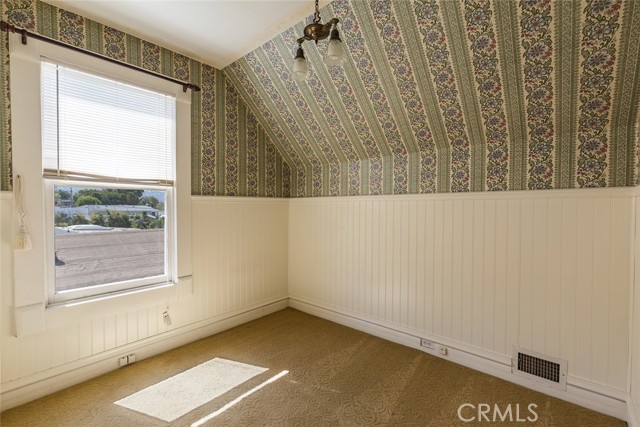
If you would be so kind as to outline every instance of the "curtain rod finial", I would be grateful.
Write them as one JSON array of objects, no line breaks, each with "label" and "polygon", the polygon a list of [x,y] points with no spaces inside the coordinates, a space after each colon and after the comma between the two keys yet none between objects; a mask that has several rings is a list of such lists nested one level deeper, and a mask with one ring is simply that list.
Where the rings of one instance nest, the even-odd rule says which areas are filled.
[{"label": "curtain rod finial", "polygon": [[200,92],[201,90],[201,88],[195,84],[187,83],[183,85],[183,92],[185,92],[189,89],[193,90],[195,92]]},{"label": "curtain rod finial", "polygon": [[174,83],[183,85],[183,91],[186,92],[187,88],[197,92],[201,90],[199,86],[181,81],[173,78],[132,64],[122,61],[117,60],[99,53],[92,51],[73,45],[39,34],[35,32],[31,32],[23,28],[18,28],[3,19],[0,23],[0,31],[17,33],[21,34],[22,40],[22,44],[26,45],[28,37],[63,47],[95,57],[109,62],[118,64],[128,68],[136,70]]}]

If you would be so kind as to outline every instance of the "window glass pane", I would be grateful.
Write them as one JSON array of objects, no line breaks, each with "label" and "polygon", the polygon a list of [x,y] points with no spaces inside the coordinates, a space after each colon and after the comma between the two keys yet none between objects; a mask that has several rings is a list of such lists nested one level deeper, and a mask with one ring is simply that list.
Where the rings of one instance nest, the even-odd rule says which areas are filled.
[{"label": "window glass pane", "polygon": [[166,274],[165,202],[167,198],[167,190],[99,188],[54,185],[55,221],[54,247],[55,253],[55,288],[56,292],[146,278],[160,277]]}]

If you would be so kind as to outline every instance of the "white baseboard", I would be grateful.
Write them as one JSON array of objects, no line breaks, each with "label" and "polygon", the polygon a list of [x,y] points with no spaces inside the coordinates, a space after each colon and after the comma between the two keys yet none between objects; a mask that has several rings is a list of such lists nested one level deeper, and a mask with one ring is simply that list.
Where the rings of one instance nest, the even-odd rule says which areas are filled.
[{"label": "white baseboard", "polygon": [[283,309],[288,306],[288,298],[282,298],[260,305],[229,313],[181,327],[123,346],[64,365],[3,384],[0,393],[0,410],[3,411],[96,377],[119,368],[118,358],[124,354],[135,353],[138,361],[248,322]]},{"label": "white baseboard", "polygon": [[629,427],[640,427],[640,407],[636,406],[630,397],[627,401],[628,411],[628,417],[627,421]]},{"label": "white baseboard", "polygon": [[[366,320],[361,319],[354,315],[322,307],[316,304],[293,298],[289,298],[289,306],[312,315],[326,319],[370,334],[403,345],[421,350],[435,356],[505,380],[542,393],[627,421],[631,418],[631,405],[627,405],[627,396],[623,393],[577,378],[569,377],[566,391],[555,389],[512,374],[510,363],[506,363],[500,360],[508,357],[495,356],[490,358],[481,352],[477,352],[469,346],[460,343],[456,346],[450,339],[446,344],[439,340],[434,340],[446,346],[448,351],[447,357],[420,346],[420,337],[412,334]],[[630,426],[640,427],[640,425],[631,423]]]},{"label": "white baseboard", "polygon": [[421,350],[433,355],[555,397],[629,422],[629,427],[640,427],[640,417],[630,399],[626,399],[601,386],[578,379],[569,379],[567,392],[543,386],[523,378],[512,375],[508,364],[501,361],[501,357],[488,358],[482,353],[475,354],[463,346],[456,347],[450,342],[445,343],[449,351],[448,356],[442,356],[438,353],[421,347],[419,336],[361,319],[353,315],[322,307],[318,305],[292,298],[285,298],[241,311],[227,314],[172,330],[137,342],[120,347],[65,365],[3,384],[0,393],[0,407],[2,411],[15,407],[106,373],[118,368],[118,359],[122,354],[135,353],[138,361],[144,359],[256,319],[283,309],[289,306],[299,310],[370,334],[403,345]]}]

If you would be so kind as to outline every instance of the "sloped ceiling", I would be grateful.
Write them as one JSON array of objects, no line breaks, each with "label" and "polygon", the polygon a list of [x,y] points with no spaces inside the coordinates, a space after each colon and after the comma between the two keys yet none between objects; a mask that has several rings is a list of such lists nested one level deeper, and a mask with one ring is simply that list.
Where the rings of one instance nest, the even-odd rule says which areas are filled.
[{"label": "sloped ceiling", "polygon": [[[197,60],[202,61],[219,69],[226,66],[305,17],[313,8],[313,3],[308,0],[181,0],[177,1],[157,0],[54,0],[49,2],[58,7],[96,21],[132,35],[136,36]],[[329,0],[321,0],[320,5],[324,6]]]},{"label": "sloped ceiling", "polygon": [[438,1],[434,0],[336,0],[322,10],[323,22],[337,16],[348,53],[343,67],[328,68],[322,61],[326,43],[303,45],[310,68],[309,80],[299,83],[292,80],[290,72],[295,42],[304,27],[303,21],[222,70],[256,114],[292,170],[292,196],[422,193],[618,186],[636,185],[640,88],[640,2],[632,0],[595,1],[499,0]]},{"label": "sloped ceiling", "polygon": [[[0,17],[10,24],[85,50],[159,74],[191,82],[202,87],[200,92],[191,91],[191,194],[213,196],[290,197],[291,170],[256,119],[255,115],[240,97],[234,85],[225,77],[223,72],[196,60],[96,21],[39,0],[0,0]],[[11,93],[9,81],[21,77],[10,74],[9,36],[0,39],[0,191],[12,191],[13,178],[12,147],[22,141],[12,139],[11,99],[22,94]],[[120,2],[123,8],[130,6],[128,2]],[[149,2],[151,7],[157,7],[157,2]],[[175,22],[186,24],[184,19]]]}]

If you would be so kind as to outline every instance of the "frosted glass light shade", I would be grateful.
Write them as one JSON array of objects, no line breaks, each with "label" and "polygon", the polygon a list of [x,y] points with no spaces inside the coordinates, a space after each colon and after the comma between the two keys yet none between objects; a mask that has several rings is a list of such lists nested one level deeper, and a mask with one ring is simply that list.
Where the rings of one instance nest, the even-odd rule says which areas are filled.
[{"label": "frosted glass light shade", "polygon": [[294,59],[293,68],[293,76],[295,80],[300,81],[307,79],[307,72],[308,70],[306,61],[304,57],[298,57]]},{"label": "frosted glass light shade", "polygon": [[325,63],[330,66],[339,66],[343,64],[344,58],[344,48],[343,44],[339,38],[334,39],[332,38],[328,44],[327,50],[325,58]]}]

